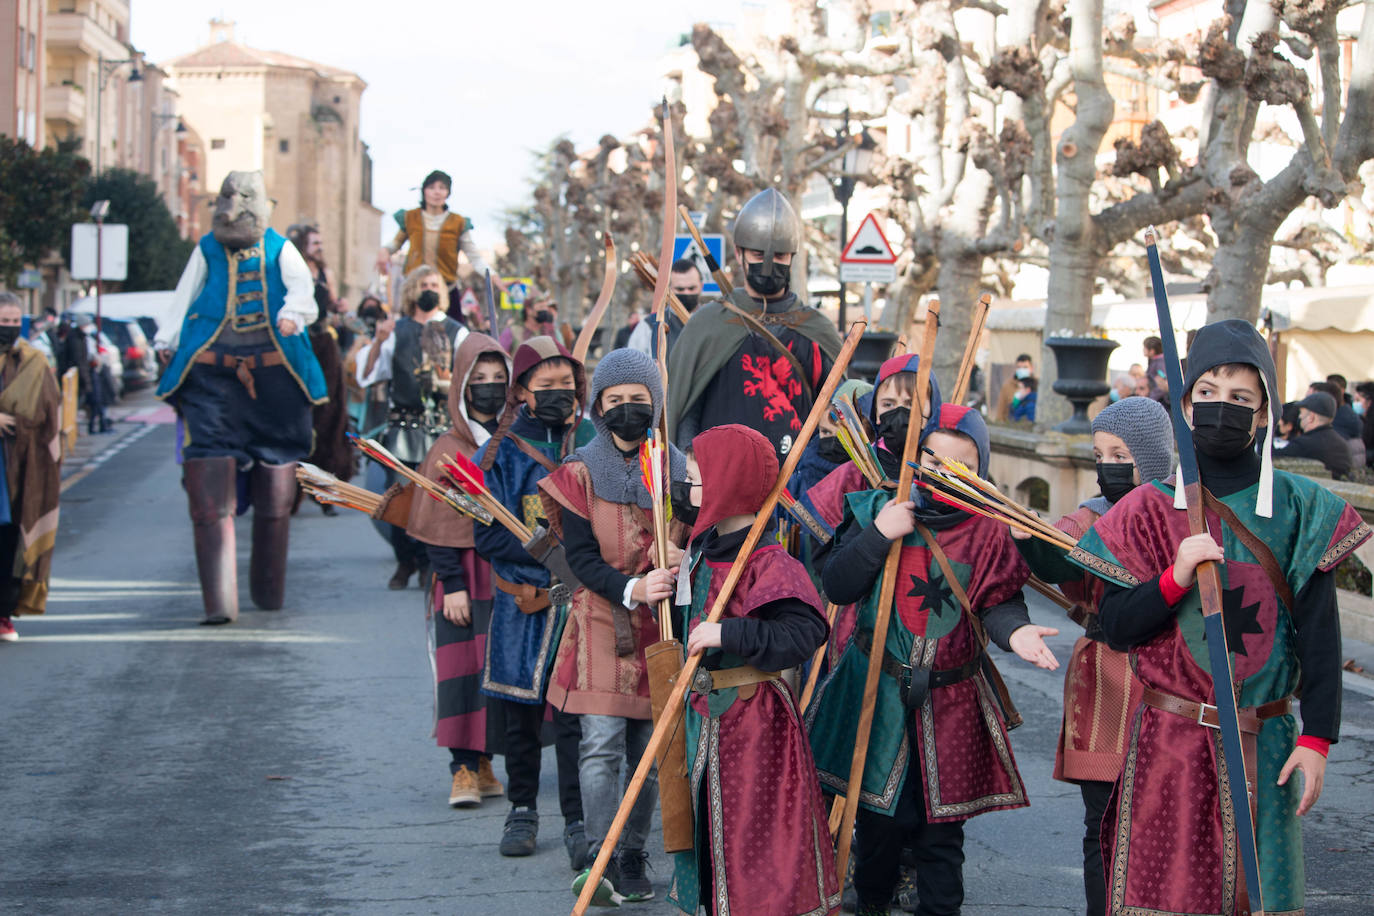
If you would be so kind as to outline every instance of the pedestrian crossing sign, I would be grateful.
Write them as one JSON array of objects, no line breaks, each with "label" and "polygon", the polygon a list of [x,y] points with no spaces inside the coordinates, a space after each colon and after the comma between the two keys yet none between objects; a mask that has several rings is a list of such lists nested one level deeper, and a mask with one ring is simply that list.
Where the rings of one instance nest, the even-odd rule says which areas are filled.
[{"label": "pedestrian crossing sign", "polygon": [[[712,276],[706,259],[691,234],[680,234],[674,237],[673,262],[687,257],[696,263],[702,276],[703,284],[702,293],[720,295],[721,289]],[[725,237],[721,234],[707,234],[702,237],[708,251],[714,259],[717,265],[723,266],[725,258]]]},{"label": "pedestrian crossing sign", "polygon": [[503,310],[518,310],[522,308],[530,294],[533,286],[532,278],[525,277],[521,278],[503,278],[507,288],[505,292],[501,293],[500,306]]}]

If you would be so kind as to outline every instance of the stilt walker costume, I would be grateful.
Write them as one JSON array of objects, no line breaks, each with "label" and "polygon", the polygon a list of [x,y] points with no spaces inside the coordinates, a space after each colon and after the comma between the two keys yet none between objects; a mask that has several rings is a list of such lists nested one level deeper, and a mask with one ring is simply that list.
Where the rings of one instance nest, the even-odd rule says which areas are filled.
[{"label": "stilt walker costume", "polygon": [[[1097,604],[1106,583],[1067,560],[1066,552],[1037,538],[1014,541],[1036,577],[1056,584],[1075,605],[1068,615],[1086,631],[1075,641],[1064,684],[1064,707],[1053,775],[1055,779],[1078,784],[1084,801],[1084,880],[1088,916],[1105,915],[1106,903],[1101,834],[1113,787],[1122,770],[1132,717],[1143,689],[1132,673],[1128,656],[1107,646],[1097,614]],[[1098,463],[1098,479],[1102,495],[1089,499],[1056,523],[1057,528],[1080,539],[1103,514],[1135,487],[1135,472],[1143,486],[1172,474],[1173,435],[1169,415],[1155,399],[1131,396],[1108,406],[1093,420],[1092,431],[1121,438],[1134,462]]]},{"label": "stilt walker costume", "polygon": [[[433,652],[436,715],[435,736],[437,746],[451,750],[451,774],[455,780],[451,804],[468,779],[476,779],[478,795],[500,795],[502,790],[492,772],[491,756],[504,744],[503,720],[490,709],[480,688],[492,607],[491,566],[475,549],[474,521],[427,497],[413,500],[407,534],[425,545],[435,580],[425,596],[428,614],[434,619]],[[512,370],[511,360],[494,338],[474,332],[465,337],[455,353],[447,401],[453,426],[431,447],[419,472],[430,479],[442,479],[441,458],[446,455],[471,458],[497,428],[498,420],[483,424],[468,414],[469,380],[479,360],[495,358],[505,365],[508,379]],[[465,627],[450,621],[443,612],[444,596],[461,592],[468,593],[471,621]],[[482,391],[478,410],[499,412],[505,407],[508,385],[487,382],[492,391]],[[471,776],[458,779],[465,768]],[[499,393],[499,399],[486,396]]]},{"label": "stilt walker costume", "polygon": [[[885,912],[898,879],[899,856],[904,840],[915,850],[921,914],[956,913],[962,901],[963,821],[980,813],[1027,806],[1026,792],[1014,760],[1003,715],[984,669],[984,636],[1009,651],[1012,632],[1030,622],[1020,590],[1030,574],[1004,525],[936,503],[920,494],[915,514],[918,530],[905,537],[897,569],[896,605],[890,621],[859,802],[854,883],[862,912]],[[831,601],[858,602],[857,630],[835,669],[818,690],[806,717],[822,787],[840,796],[846,792],[854,745],[854,719],[861,707],[884,566],[890,542],[874,523],[880,509],[893,498],[889,490],[865,490],[848,496],[845,516],[822,578]],[[962,434],[977,444],[979,475],[986,475],[990,449],[987,428],[977,411],[947,403],[937,412],[937,429]]]},{"label": "stilt walker costume", "polygon": [[[1301,790],[1297,776],[1278,786],[1279,773],[1297,746],[1323,756],[1338,736],[1341,703],[1340,636],[1333,571],[1371,532],[1353,508],[1314,481],[1272,468],[1272,433],[1279,409],[1274,365],[1264,339],[1246,321],[1226,320],[1200,329],[1188,354],[1184,396],[1191,397],[1193,431],[1209,529],[1222,546],[1223,617],[1237,692],[1247,777],[1251,786],[1263,903],[1268,914],[1304,912],[1304,875],[1300,825],[1295,815]],[[1242,910],[1236,882],[1241,870],[1228,793],[1219,789],[1220,742],[1198,590],[1182,588],[1172,576],[1179,543],[1191,533],[1171,481],[1140,486],[1118,502],[1081,539],[1069,558],[1107,582],[1099,603],[1101,624],[1111,647],[1130,650],[1133,669],[1144,687],[1110,816],[1103,829],[1109,913],[1180,913],[1230,916]],[[1228,379],[1238,371],[1255,370],[1267,405],[1209,401],[1203,377]],[[1264,448],[1256,455],[1252,428],[1256,409],[1267,409]],[[1302,734],[1290,709],[1295,691],[1302,695]]]},{"label": "stilt walker costume", "polygon": [[169,337],[158,336],[157,350],[175,350],[156,393],[176,407],[185,425],[183,480],[193,523],[195,547],[207,624],[229,623],[238,616],[233,523],[238,472],[247,472],[254,515],[250,579],[254,604],[273,611],[283,605],[290,512],[296,492],[294,464],[312,451],[312,404],[326,401],[325,380],[305,332],[317,315],[311,272],[295,248],[267,225],[270,206],[260,172],[230,172],[222,186],[211,233],[201,238],[176,288],[172,315],[185,317],[165,324]]},{"label": "stilt walker costume", "polygon": [[[504,855],[528,855],[534,852],[538,820],[536,809],[540,763],[540,728],[543,720],[548,672],[557,646],[566,605],[552,605],[551,575],[505,527],[494,525],[474,527],[476,551],[491,564],[494,587],[492,617],[482,677],[482,693],[501,702],[506,722],[507,794],[512,804],[501,849]],[[534,337],[519,347],[513,357],[514,380],[497,433],[474,455],[492,495],[533,530],[544,517],[538,483],[578,446],[586,444],[596,434],[593,425],[578,418],[587,396],[584,369],[553,337]],[[573,851],[582,833],[582,808],[577,785],[577,758],[580,735],[575,718],[555,711],[560,794],[570,858],[575,869],[583,867],[585,840]],[[537,392],[533,412],[520,396],[541,364],[562,360],[571,365],[573,388]]]},{"label": "stilt walker costume", "polygon": [[[785,455],[811,408],[814,392],[819,390],[843,342],[834,326],[817,310],[807,306],[788,290],[791,266],[775,262],[774,254],[796,253],[800,244],[801,224],[789,201],[774,188],[757,193],[738,213],[733,232],[736,250],[762,252],[763,262],[748,264],[746,286],[733,291],[730,307],[717,300],[699,305],[670,352],[670,421],[676,424],[675,441],[683,447],[699,432],[726,423],[738,423],[757,430],[772,442],[779,455]],[[748,324],[741,311],[761,324],[789,351],[785,354]]]},{"label": "stilt walker costume", "polygon": [[[595,370],[589,402],[597,435],[539,484],[550,526],[564,543],[569,563],[584,586],[573,593],[569,615],[555,659],[547,692],[550,705],[581,718],[579,769],[589,855],[595,855],[608,831],[626,780],[634,771],[653,730],[645,650],[661,638],[653,610],[631,597],[639,578],[655,566],[653,502],[642,475],[638,449],[624,454],[611,435],[613,431],[625,441],[642,440],[648,430],[657,427],[663,404],[662,380],[654,360],[639,351],[619,348],[602,357]],[[628,866],[632,879],[641,870],[657,795],[655,777],[649,776],[619,842],[617,862],[621,873],[612,878],[618,892],[627,893],[620,880]],[[620,385],[641,385],[649,392],[651,404],[624,403],[604,412],[601,393]],[[671,481],[685,480],[685,458],[669,444]],[[677,524],[673,530],[682,541],[687,531]]]},{"label": "stilt walker costume", "polygon": [[[708,651],[694,680],[683,722],[696,829],[696,849],[677,855],[670,899],[683,911],[780,916],[839,912],[840,892],[823,799],[815,778],[815,767],[792,689],[775,673],[803,662],[825,641],[827,629],[820,600],[799,562],[766,535],[767,546],[755,549],[720,619],[721,648]],[[722,534],[715,526],[730,517],[757,514],[778,476],[778,463],[771,444],[755,431],[731,423],[699,434],[691,444],[701,483],[690,491],[699,496],[690,549],[679,574],[678,602],[689,634],[705,619],[747,535],[748,527]],[[690,511],[675,498],[675,515]]]}]

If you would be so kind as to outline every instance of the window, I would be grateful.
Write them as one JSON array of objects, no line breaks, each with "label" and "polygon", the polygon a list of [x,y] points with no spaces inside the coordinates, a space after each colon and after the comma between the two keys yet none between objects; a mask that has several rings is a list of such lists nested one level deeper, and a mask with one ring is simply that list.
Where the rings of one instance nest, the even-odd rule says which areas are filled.
[{"label": "window", "polygon": [[36,35],[30,31],[28,38],[28,69],[32,72],[36,71],[37,55]]},{"label": "window", "polygon": [[279,140],[279,153],[286,154],[290,152],[290,141],[286,139]]},{"label": "window", "polygon": [[26,29],[21,25],[18,29],[18,64],[21,69],[28,69],[29,67],[27,60],[27,50],[28,46]]},{"label": "window", "polygon": [[211,139],[210,144],[210,148],[213,150],[224,150],[227,142],[223,139],[219,139]]}]

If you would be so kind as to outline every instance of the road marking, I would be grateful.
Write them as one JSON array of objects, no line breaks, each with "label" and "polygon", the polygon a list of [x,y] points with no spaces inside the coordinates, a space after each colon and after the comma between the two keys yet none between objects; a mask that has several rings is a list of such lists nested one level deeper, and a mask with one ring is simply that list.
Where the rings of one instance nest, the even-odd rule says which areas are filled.
[{"label": "road marking", "polygon": [[1342,678],[1345,688],[1370,697],[1374,697],[1374,681],[1364,676],[1351,672],[1347,671],[1342,673]]},{"label": "road marking", "polygon": [[177,589],[198,588],[198,583],[193,580],[122,580],[104,579],[86,580],[54,576],[49,580],[53,589],[99,588],[104,589]]},{"label": "road marking", "polygon": [[55,590],[49,594],[48,600],[50,604],[57,603],[88,602],[101,600],[106,601],[115,601],[144,598],[171,598],[200,596],[201,592],[198,587],[173,590],[161,591],[137,590],[112,590],[71,593],[60,590]]},{"label": "road marking", "polygon": [[64,493],[71,487],[88,476],[101,466],[104,462],[130,445],[144,437],[156,427],[152,424],[144,423],[141,428],[130,433],[108,448],[94,455],[85,462],[81,469],[61,482],[59,493]]},{"label": "road marking", "polygon": [[340,644],[359,641],[330,635],[217,628],[198,628],[193,629],[157,630],[99,633],[31,635],[25,633],[21,638],[23,643],[148,642],[191,642],[195,643],[214,642],[229,643],[234,642],[268,644]]},{"label": "road marking", "polygon": [[[24,617],[23,622],[27,628],[29,624],[68,622],[97,622],[115,620],[135,619],[146,615],[131,613],[112,613],[64,614],[48,614],[32,617]],[[52,601],[51,594],[48,601]]]}]

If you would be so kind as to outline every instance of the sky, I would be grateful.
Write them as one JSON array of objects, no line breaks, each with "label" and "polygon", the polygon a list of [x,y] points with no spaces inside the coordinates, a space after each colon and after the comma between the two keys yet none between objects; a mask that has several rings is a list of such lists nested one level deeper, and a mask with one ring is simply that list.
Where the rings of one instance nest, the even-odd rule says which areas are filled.
[{"label": "sky", "polygon": [[[368,143],[374,163],[374,204],[387,214],[419,203],[418,183],[436,167],[455,177],[450,207],[472,219],[478,246],[488,249],[501,238],[503,209],[526,201],[532,153],[567,133],[579,147],[594,145],[604,133],[624,136],[646,123],[661,92],[657,62],[697,20],[727,25],[750,0],[695,0],[691,3],[645,3],[640,0],[594,0],[578,3],[545,0],[337,0],[235,0],[131,0],[131,42],[158,64],[207,44],[211,17],[234,18],[239,43],[279,51],[355,72],[367,82],[361,117],[361,138]],[[387,239],[396,229],[389,216],[382,220]]]}]

